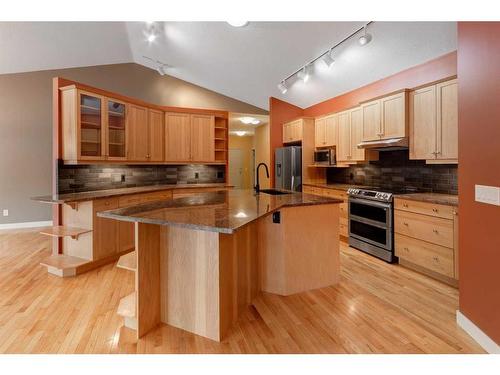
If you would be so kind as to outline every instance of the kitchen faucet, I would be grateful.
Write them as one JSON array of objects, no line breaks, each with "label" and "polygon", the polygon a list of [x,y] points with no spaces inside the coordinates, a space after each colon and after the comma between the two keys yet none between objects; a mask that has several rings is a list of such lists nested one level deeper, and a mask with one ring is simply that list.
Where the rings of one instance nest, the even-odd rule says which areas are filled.
[{"label": "kitchen faucet", "polygon": [[263,165],[265,168],[267,178],[269,178],[269,173],[268,166],[264,163],[262,162],[258,164],[256,171],[256,184],[254,188],[257,194],[258,193],[260,192],[259,175],[259,168]]}]

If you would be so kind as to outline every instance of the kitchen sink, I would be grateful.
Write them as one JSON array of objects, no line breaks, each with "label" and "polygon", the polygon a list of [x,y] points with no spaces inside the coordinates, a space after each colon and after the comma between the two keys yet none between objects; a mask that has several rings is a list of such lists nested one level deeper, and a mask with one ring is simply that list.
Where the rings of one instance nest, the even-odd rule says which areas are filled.
[{"label": "kitchen sink", "polygon": [[262,189],[258,192],[261,193],[263,193],[271,195],[282,195],[291,194],[291,192],[289,192],[273,189]]}]

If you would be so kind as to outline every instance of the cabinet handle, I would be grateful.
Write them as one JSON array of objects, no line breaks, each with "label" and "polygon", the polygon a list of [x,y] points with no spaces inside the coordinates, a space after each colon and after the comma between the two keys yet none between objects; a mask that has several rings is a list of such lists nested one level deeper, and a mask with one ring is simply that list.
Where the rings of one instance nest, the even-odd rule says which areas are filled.
[{"label": "cabinet handle", "polygon": [[406,222],[402,223],[406,226],[408,226],[410,225]]},{"label": "cabinet handle", "polygon": [[439,258],[437,256],[433,256],[433,259],[434,261],[439,263]]},{"label": "cabinet handle", "polygon": [[408,252],[409,250],[409,248],[408,247],[404,247],[404,250]]},{"label": "cabinet handle", "polygon": [[408,208],[408,204],[407,203],[403,203],[403,207]]},{"label": "cabinet handle", "polygon": [[433,208],[432,211],[436,213],[438,212],[438,209],[437,208]]},{"label": "cabinet handle", "polygon": [[433,229],[433,231],[435,234],[439,234],[438,230],[437,229]]}]

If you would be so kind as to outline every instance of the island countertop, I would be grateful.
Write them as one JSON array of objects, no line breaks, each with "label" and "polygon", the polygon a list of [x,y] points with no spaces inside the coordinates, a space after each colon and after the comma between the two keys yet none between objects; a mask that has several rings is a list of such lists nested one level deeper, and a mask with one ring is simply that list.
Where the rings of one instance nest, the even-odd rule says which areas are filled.
[{"label": "island countertop", "polygon": [[192,196],[148,203],[114,210],[99,212],[97,216],[116,220],[152,224],[177,226],[199,230],[209,231],[230,234],[249,223],[285,207],[332,204],[339,204],[343,202],[339,199],[300,193],[293,193],[282,195],[255,194],[253,190],[239,190],[201,193]]},{"label": "island countertop", "polygon": [[33,200],[44,203],[55,203],[60,204],[87,201],[102,198],[106,198],[131,194],[151,192],[165,190],[170,190],[192,188],[219,188],[232,187],[232,185],[224,183],[207,183],[201,184],[166,184],[121,188],[83,192],[41,196],[30,198]]}]

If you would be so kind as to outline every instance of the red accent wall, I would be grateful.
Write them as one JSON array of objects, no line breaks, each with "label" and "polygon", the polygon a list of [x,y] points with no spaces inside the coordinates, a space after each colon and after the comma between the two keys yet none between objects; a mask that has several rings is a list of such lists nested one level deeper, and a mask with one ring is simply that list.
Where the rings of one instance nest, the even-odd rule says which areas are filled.
[{"label": "red accent wall", "polygon": [[270,96],[269,102],[270,104],[269,116],[270,120],[269,132],[270,130],[270,162],[271,186],[274,186],[274,151],[275,149],[283,146],[282,139],[282,124],[303,115],[303,109],[281,100]]},{"label": "red accent wall", "polygon": [[459,266],[460,310],[498,344],[500,344],[500,207],[474,202],[474,184],[500,186],[500,43],[498,39],[500,28],[500,22],[458,22],[459,135],[459,156],[458,179],[459,201]]},{"label": "red accent wall", "polygon": [[408,88],[409,89],[456,75],[457,73],[457,53],[455,51],[442,56],[411,68],[407,69],[395,74],[339,96],[333,98],[304,109],[304,116],[318,116],[329,113],[341,111],[356,106],[359,102],[364,101],[402,89]]}]

